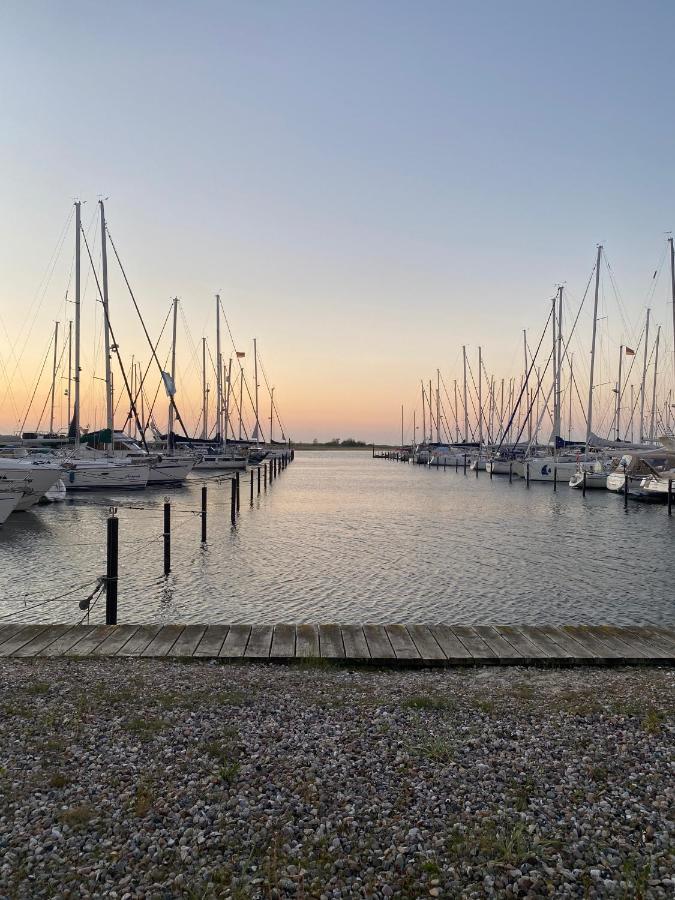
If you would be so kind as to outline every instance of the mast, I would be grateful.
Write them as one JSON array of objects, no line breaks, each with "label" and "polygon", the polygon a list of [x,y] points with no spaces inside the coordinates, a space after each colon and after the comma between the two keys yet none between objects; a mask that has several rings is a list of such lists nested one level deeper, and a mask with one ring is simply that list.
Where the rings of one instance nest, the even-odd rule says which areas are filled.
[{"label": "mast", "polygon": [[660,334],[661,326],[659,325],[657,329],[657,334],[655,346],[655,357],[653,383],[651,412],[650,431],[650,440],[655,441],[655,422],[656,400],[657,378],[659,347]]},{"label": "mast", "polygon": [[270,392],[271,397],[270,410],[270,444],[274,443],[273,442],[273,425],[274,403],[274,386],[272,386]]},{"label": "mast", "polygon": [[404,408],[402,403],[401,408],[401,449],[403,449],[404,443]]},{"label": "mast", "polygon": [[254,358],[254,365],[255,409],[255,434],[256,444],[260,443],[259,411],[259,396],[258,373],[257,345],[256,338],[253,338]]},{"label": "mast", "polygon": [[[174,392],[175,390],[176,366],[176,354],[177,322],[178,300],[176,296],[173,301],[173,321],[172,340],[171,363],[171,376]],[[167,439],[167,447],[173,446],[173,440],[172,436],[174,427],[174,405],[173,394],[169,398],[168,428]]]},{"label": "mast", "polygon": [[528,412],[527,410],[528,438],[528,444],[531,444],[532,434],[532,427],[530,405],[530,394],[528,372],[528,360],[527,345],[526,330],[523,328],[524,371],[524,394],[527,399]]},{"label": "mast", "polygon": [[674,344],[673,351],[674,372],[675,370],[675,257],[674,240],[672,236],[668,239],[670,247],[671,273],[671,293],[673,322],[673,340]]},{"label": "mast", "polygon": [[568,441],[571,441],[572,411],[572,395],[573,373],[573,354],[570,354],[569,361],[569,400],[568,423]]},{"label": "mast", "polygon": [[464,444],[468,443],[468,418],[467,395],[467,370],[466,347],[463,345],[463,393],[464,415]]},{"label": "mast", "polygon": [[206,353],[206,339],[204,336],[202,339],[202,436],[201,434],[202,439],[206,439],[208,436],[208,420],[207,397]]},{"label": "mast", "polygon": [[104,313],[104,341],[105,363],[106,405],[106,426],[111,436],[110,445],[112,449],[114,424],[113,417],[113,386],[111,368],[111,355],[109,317],[108,275],[107,264],[107,247],[104,206],[104,201],[99,199],[101,226],[101,249],[102,271],[102,286]]},{"label": "mast", "polygon": [[[563,286],[560,284],[558,295],[557,350],[557,360],[556,383],[557,400],[556,405],[557,412],[556,427],[556,435],[559,435],[561,428],[562,411],[561,407],[562,401],[562,365],[563,347],[562,334],[563,312]],[[553,318],[555,323],[555,310]]]},{"label": "mast", "polygon": [[222,418],[222,361],[221,348],[220,325],[220,295],[216,293],[216,440],[221,443],[223,439]]},{"label": "mast", "polygon": [[586,446],[588,446],[592,432],[593,398],[593,385],[595,362],[597,323],[599,292],[600,268],[602,249],[602,245],[598,245],[597,253],[593,319],[592,328],[591,360],[590,369],[589,392],[587,415],[587,423]]},{"label": "mast", "polygon": [[500,417],[499,438],[501,442],[504,436],[503,428],[504,418],[504,378],[502,378],[501,381],[500,412]]},{"label": "mast", "polygon": [[640,410],[639,435],[640,444],[645,440],[644,433],[644,417],[645,395],[648,357],[648,345],[650,314],[649,307],[646,312],[645,339],[643,359],[643,369],[641,387]]},{"label": "mast", "polygon": [[74,443],[79,445],[80,433],[80,316],[81,282],[81,202],[75,201],[75,227],[76,231],[75,252],[75,363],[74,380],[75,386],[73,418]]},{"label": "mast", "polygon": [[459,436],[458,413],[458,404],[457,385],[457,381],[458,380],[454,379],[454,408],[455,426],[456,442],[459,443]]},{"label": "mast", "polygon": [[141,414],[141,435],[144,440],[146,427],[145,420],[145,414],[144,397],[143,384],[141,374],[141,364],[137,363],[137,382],[140,386]]},{"label": "mast", "polygon": [[68,433],[70,429],[72,404],[71,394],[72,380],[72,319],[69,323],[68,350],[68,390],[67,394],[68,398],[67,411],[67,421]]},{"label": "mast", "polygon": [[239,420],[238,437],[241,442],[242,436],[242,420],[243,398],[243,389],[244,375],[243,368],[240,362],[239,399]]},{"label": "mast", "polygon": [[631,383],[630,387],[631,391],[631,408],[630,427],[631,443],[634,443],[634,385]]},{"label": "mast", "polygon": [[231,377],[232,359],[230,356],[228,364],[227,382],[226,380],[227,387],[225,405],[224,439],[225,443],[227,443],[229,416],[231,393]]},{"label": "mast", "polygon": [[616,440],[620,441],[620,424],[621,402],[622,369],[623,351],[625,346],[621,345],[620,346],[617,392],[616,411]]},{"label": "mast", "polygon": [[437,378],[436,401],[436,408],[437,430],[437,442],[440,446],[441,441],[440,426],[440,371],[441,370],[437,369]]},{"label": "mast", "polygon": [[432,388],[431,379],[429,379],[429,391],[428,395],[429,413],[429,442],[432,443],[433,441],[433,423],[432,400]]},{"label": "mast", "polygon": [[483,436],[482,393],[482,349],[479,345],[478,350],[478,426],[479,448],[479,453],[483,444]]},{"label": "mast", "polygon": [[423,427],[423,438],[422,443],[424,444],[426,441],[426,404],[424,387],[423,382],[421,382],[422,400]]},{"label": "mast", "polygon": [[55,321],[54,343],[53,366],[52,378],[51,395],[50,422],[49,427],[49,435],[53,434],[54,418],[54,412],[55,392],[56,382],[57,360],[58,338],[59,322]]}]

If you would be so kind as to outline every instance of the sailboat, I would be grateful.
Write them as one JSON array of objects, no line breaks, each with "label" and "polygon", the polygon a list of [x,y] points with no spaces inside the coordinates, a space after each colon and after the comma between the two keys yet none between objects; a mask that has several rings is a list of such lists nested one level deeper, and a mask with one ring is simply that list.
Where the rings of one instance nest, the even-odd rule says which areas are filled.
[{"label": "sailboat", "polygon": [[0,526],[2,526],[9,516],[17,507],[23,496],[23,491],[15,489],[0,488]]}]

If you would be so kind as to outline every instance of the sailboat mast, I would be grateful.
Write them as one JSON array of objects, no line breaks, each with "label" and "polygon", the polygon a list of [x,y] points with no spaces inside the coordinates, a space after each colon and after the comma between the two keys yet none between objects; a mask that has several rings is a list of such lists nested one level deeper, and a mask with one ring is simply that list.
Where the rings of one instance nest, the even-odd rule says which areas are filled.
[{"label": "sailboat mast", "polygon": [[225,443],[227,443],[229,419],[229,415],[231,394],[231,378],[232,358],[230,357],[228,362],[227,385],[225,408],[224,437]]},{"label": "sailboat mast", "polygon": [[479,447],[479,452],[483,444],[483,431],[482,398],[482,349],[479,345],[478,350],[478,425]]},{"label": "sailboat mast", "polygon": [[428,395],[429,413],[429,437],[430,443],[433,442],[433,423],[432,400],[432,386],[431,379],[429,379],[429,391]]},{"label": "sailboat mast", "polygon": [[591,357],[589,384],[589,392],[587,414],[587,422],[586,445],[588,446],[592,432],[593,400],[593,388],[595,361],[596,345],[597,324],[599,293],[600,268],[602,249],[602,245],[598,245],[596,264],[596,270],[592,332]]},{"label": "sailboat mast", "polygon": [[468,417],[467,394],[467,369],[466,346],[463,346],[463,393],[464,415],[464,443],[468,443]]},{"label": "sailboat mast", "polygon": [[641,387],[640,408],[639,439],[641,443],[645,440],[644,431],[644,417],[645,395],[647,370],[648,352],[649,327],[650,321],[650,309],[648,308],[646,312],[645,339],[643,359],[643,367]]},{"label": "sailboat mast", "polygon": [[104,206],[104,201],[99,199],[101,227],[102,288],[104,312],[104,342],[105,364],[106,404],[106,426],[110,433],[110,446],[112,447],[114,425],[113,418],[113,386],[111,368],[111,356],[109,316],[108,274],[107,259],[107,243]]},{"label": "sailboat mast", "polygon": [[54,342],[53,365],[52,377],[51,396],[49,435],[53,434],[54,420],[54,409],[56,382],[57,360],[58,341],[59,321],[55,322]]},{"label": "sailboat mast", "polygon": [[440,371],[441,370],[437,369],[437,378],[436,401],[436,407],[437,429],[437,443],[440,444],[441,443],[440,422]]},{"label": "sailboat mast", "polygon": [[222,418],[222,361],[221,348],[220,325],[220,295],[216,293],[216,440],[221,443],[223,439]]},{"label": "sailboat mast", "polygon": [[455,428],[456,442],[459,443],[459,436],[458,413],[458,402],[457,385],[457,381],[458,380],[454,379],[454,408]]},{"label": "sailboat mast", "polygon": [[671,294],[673,323],[673,355],[674,373],[675,371],[675,255],[674,240],[672,236],[669,239],[671,267]]},{"label": "sailboat mast", "polygon": [[256,338],[253,339],[254,359],[254,376],[255,398],[255,431],[256,443],[260,443],[259,409],[259,396],[258,373],[258,368],[257,345]]},{"label": "sailboat mast", "polygon": [[532,434],[532,427],[530,409],[530,395],[528,373],[528,358],[527,345],[526,330],[523,328],[523,340],[524,362],[524,393],[526,398],[528,410],[526,411],[528,427],[528,444],[531,444]]},{"label": "sailboat mast", "polygon": [[68,395],[67,412],[67,425],[69,431],[70,430],[72,402],[71,394],[72,380],[72,319],[69,323],[68,352],[68,390],[67,397]]},{"label": "sailboat mast", "polygon": [[659,346],[661,326],[659,325],[657,329],[657,333],[655,349],[655,357],[653,383],[651,412],[650,431],[650,440],[655,441],[655,421],[656,401],[657,379],[658,366]]},{"label": "sailboat mast", "polygon": [[[556,406],[557,411],[556,428],[556,436],[560,433],[561,427],[562,411],[561,407],[562,401],[562,366],[563,344],[562,336],[563,314],[563,286],[560,284],[558,294],[558,309],[557,332],[557,359],[556,382],[557,401]],[[554,313],[554,323],[555,321],[555,311]]]},{"label": "sailboat mast", "polygon": [[73,427],[75,444],[79,444],[80,432],[80,312],[81,290],[81,201],[75,201],[75,227],[76,231],[75,252],[75,357]]},{"label": "sailboat mast", "polygon": [[421,383],[422,400],[423,430],[423,438],[422,443],[424,444],[426,441],[426,404],[424,386],[422,381]]},{"label": "sailboat mast", "polygon": [[[171,363],[171,378],[175,390],[176,366],[176,355],[177,323],[178,299],[176,296],[173,301],[173,317],[172,340]],[[167,442],[167,446],[173,446],[174,412],[174,403],[173,396],[169,396],[169,403],[168,425]]]},{"label": "sailboat mast", "polygon": [[569,399],[568,422],[568,441],[571,441],[572,410],[572,395],[573,373],[573,354],[570,354],[569,363]]},{"label": "sailboat mast", "polygon": [[243,389],[244,375],[243,368],[240,363],[239,400],[239,422],[238,437],[241,442],[242,436],[242,421],[243,399]]},{"label": "sailboat mast", "polygon": [[202,436],[201,434],[202,439],[206,439],[208,435],[208,421],[207,398],[207,385],[206,362],[206,339],[204,336],[202,339]]},{"label": "sailboat mast", "polygon": [[617,398],[616,405],[616,440],[620,441],[620,425],[621,403],[622,377],[622,365],[624,346],[620,345],[619,363],[618,370]]},{"label": "sailboat mast", "polygon": [[271,401],[270,404],[270,444],[274,443],[273,442],[273,427],[274,405],[274,387],[272,386],[270,390]]}]

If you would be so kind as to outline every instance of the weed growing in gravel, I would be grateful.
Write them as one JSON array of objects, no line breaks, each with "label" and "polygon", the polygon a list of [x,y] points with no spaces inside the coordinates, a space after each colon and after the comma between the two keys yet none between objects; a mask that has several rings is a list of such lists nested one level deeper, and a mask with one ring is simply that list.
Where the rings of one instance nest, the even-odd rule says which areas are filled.
[{"label": "weed growing in gravel", "polygon": [[433,710],[446,710],[451,708],[451,703],[444,697],[432,695],[414,695],[403,700],[402,706],[410,709]]},{"label": "weed growing in gravel", "polygon": [[626,883],[626,888],[623,893],[624,898],[633,898],[633,900],[643,900],[647,895],[651,868],[649,863],[640,864],[636,858],[630,857],[623,861],[621,872],[622,871],[623,879]]},{"label": "weed growing in gravel", "polygon": [[147,782],[142,782],[137,786],[135,799],[134,810],[136,816],[141,817],[145,816],[149,811],[152,805],[154,797],[151,785]]},{"label": "weed growing in gravel", "polygon": [[496,706],[495,702],[492,700],[479,700],[476,705],[481,711],[487,715],[491,715],[495,712]]},{"label": "weed growing in gravel", "polygon": [[49,690],[49,684],[45,682],[37,681],[29,682],[26,686],[25,691],[30,695],[38,696],[47,694]]},{"label": "weed growing in gravel", "polygon": [[48,782],[50,788],[59,789],[65,787],[69,782],[68,778],[62,773],[53,773]]},{"label": "weed growing in gravel", "polygon": [[159,719],[147,718],[134,718],[126,722],[124,726],[127,731],[138,737],[143,741],[149,741],[165,727],[166,723]]},{"label": "weed growing in gravel", "polygon": [[660,711],[653,708],[649,708],[646,713],[642,721],[643,728],[650,734],[656,734],[660,732],[662,724],[665,718],[664,714]]},{"label": "weed growing in gravel", "polygon": [[450,742],[440,737],[431,737],[421,741],[418,748],[418,752],[422,755],[435,762],[442,763],[450,763],[454,758],[454,752]]},{"label": "weed growing in gravel", "polygon": [[84,804],[79,806],[73,807],[63,812],[60,818],[64,824],[72,828],[77,828],[82,827],[88,823],[93,817],[94,813],[88,805]]}]

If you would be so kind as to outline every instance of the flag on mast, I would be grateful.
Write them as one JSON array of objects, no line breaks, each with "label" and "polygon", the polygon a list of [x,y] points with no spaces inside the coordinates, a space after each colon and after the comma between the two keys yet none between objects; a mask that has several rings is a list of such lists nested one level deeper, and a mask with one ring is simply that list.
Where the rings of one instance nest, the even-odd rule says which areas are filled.
[{"label": "flag on mast", "polygon": [[627,356],[635,356],[635,351],[629,347],[627,345],[625,348],[625,352]]},{"label": "flag on mast", "polygon": [[245,358],[246,354],[245,352],[240,351],[236,351],[236,357],[239,358]]}]

